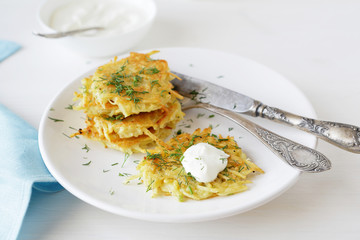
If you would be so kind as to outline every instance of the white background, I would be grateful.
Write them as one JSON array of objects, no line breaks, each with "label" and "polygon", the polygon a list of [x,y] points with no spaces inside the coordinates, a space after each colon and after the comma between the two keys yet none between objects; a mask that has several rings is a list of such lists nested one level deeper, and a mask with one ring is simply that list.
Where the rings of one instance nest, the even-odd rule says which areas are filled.
[{"label": "white background", "polygon": [[[145,39],[132,50],[152,49],[168,47],[199,47],[226,51],[250,58],[266,65],[281,73],[303,91],[315,108],[319,119],[343,122],[360,126],[360,66],[360,13],[360,2],[343,0],[304,0],[298,1],[222,0],[157,0],[158,14],[152,29]],[[263,206],[240,215],[220,220],[200,223],[178,224],[151,223],[117,216],[95,208],[79,200],[66,191],[54,194],[34,193],[18,239],[290,239],[360,239],[360,156],[336,148],[320,140],[317,149],[332,159],[333,167],[331,171],[319,174],[303,174],[297,184],[280,197]],[[41,115],[49,101],[66,84],[84,72],[109,59],[90,59],[75,55],[52,41],[33,37],[30,31],[37,30],[36,11],[41,1],[35,0],[0,0],[0,38],[18,42],[24,48],[0,64],[0,102],[38,128]]]}]

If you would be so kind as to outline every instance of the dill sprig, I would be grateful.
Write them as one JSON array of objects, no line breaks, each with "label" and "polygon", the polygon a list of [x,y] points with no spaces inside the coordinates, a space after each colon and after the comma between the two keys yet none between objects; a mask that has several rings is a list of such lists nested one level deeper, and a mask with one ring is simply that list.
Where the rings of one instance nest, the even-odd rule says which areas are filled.
[{"label": "dill sprig", "polygon": [[151,185],[153,184],[155,180],[152,180],[150,184],[148,186],[146,192],[150,191],[151,189]]},{"label": "dill sprig", "polygon": [[155,85],[159,85],[160,88],[162,86],[159,84],[159,80],[154,80],[152,81],[151,82],[151,87],[152,89]]},{"label": "dill sprig", "polygon": [[193,90],[190,92],[191,98],[191,100],[196,100],[197,96],[198,96],[199,92],[195,90]]},{"label": "dill sprig", "polygon": [[90,161],[81,165],[86,166],[90,165],[92,161]]},{"label": "dill sprig", "polygon": [[104,119],[110,121],[121,120],[125,117],[124,116],[121,112],[119,115],[113,116],[104,117]]},{"label": "dill sprig", "polygon": [[130,154],[129,153],[125,153],[124,160],[121,166],[121,168],[122,168],[127,160],[130,156]]},{"label": "dill sprig", "polygon": [[54,118],[50,117],[48,117],[49,119],[55,122],[64,122],[64,120]]},{"label": "dill sprig", "polygon": [[67,108],[66,106],[65,109],[72,110],[73,110],[73,106],[76,104],[68,104]]},{"label": "dill sprig", "polygon": [[153,68],[149,68],[145,70],[145,73],[148,74],[153,75],[151,74],[156,74],[160,72],[160,70],[159,70],[155,67],[151,67]]},{"label": "dill sprig", "polygon": [[85,145],[82,149],[87,151],[85,152],[89,152],[90,149],[86,143]]},{"label": "dill sprig", "polygon": [[143,79],[144,78],[138,75],[134,75],[136,76],[133,76],[133,84],[136,88],[139,84]]},{"label": "dill sprig", "polygon": [[123,172],[125,173],[119,173],[118,175],[122,177],[126,176],[130,176],[132,174],[127,173]]}]

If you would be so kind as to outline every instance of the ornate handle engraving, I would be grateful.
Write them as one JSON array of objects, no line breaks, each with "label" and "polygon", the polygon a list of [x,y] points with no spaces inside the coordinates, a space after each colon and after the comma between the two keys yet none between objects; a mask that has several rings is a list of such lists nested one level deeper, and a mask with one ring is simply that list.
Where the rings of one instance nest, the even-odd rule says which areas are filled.
[{"label": "ornate handle engraving", "polygon": [[256,111],[256,116],[260,116],[271,120],[289,125],[313,134],[326,141],[345,150],[350,151],[356,153],[360,153],[360,128],[352,125],[345,124],[333,122],[323,121],[307,118],[300,116],[275,108],[263,105],[260,104]]},{"label": "ornate handle engraving", "polygon": [[[260,127],[255,127],[256,131],[263,140],[267,142],[273,151],[275,151],[283,157],[290,165],[307,172],[319,172],[324,171],[330,169],[331,165],[328,159],[322,154],[312,149],[291,141],[285,138],[279,136]],[[301,161],[298,160],[300,157]]]},{"label": "ornate handle engraving", "polygon": [[292,166],[302,171],[311,172],[320,172],[328,170],[331,168],[331,163],[324,155],[317,151],[285,138],[274,133],[261,127],[254,123],[244,118],[238,114],[232,111],[217,107],[210,104],[203,103],[199,103],[199,104],[187,106],[183,108],[185,110],[191,108],[203,108],[212,111],[221,115],[233,121],[251,133],[256,137],[266,146],[273,152],[283,160]]}]

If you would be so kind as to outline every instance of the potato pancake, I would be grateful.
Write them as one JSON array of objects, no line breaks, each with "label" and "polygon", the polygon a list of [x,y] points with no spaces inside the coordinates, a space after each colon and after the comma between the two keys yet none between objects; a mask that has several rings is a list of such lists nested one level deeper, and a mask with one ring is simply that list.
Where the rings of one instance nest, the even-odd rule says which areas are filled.
[{"label": "potato pancake", "polygon": [[[187,198],[201,200],[217,196],[223,196],[230,195],[244,191],[248,189],[247,184],[252,182],[248,178],[255,173],[264,173],[257,165],[248,159],[246,155],[234,140],[234,137],[224,137],[211,134],[211,128],[207,128],[202,131],[198,128],[193,134],[183,133],[173,138],[166,143],[162,143],[153,150],[148,150],[147,155],[139,164],[137,168],[141,174],[132,177],[129,179],[136,179],[140,177],[148,190],[152,190],[152,194],[154,197],[162,195],[171,195],[177,197],[179,201],[183,201]],[[223,151],[230,156],[226,168],[220,172],[214,181],[206,183],[198,182],[191,174],[186,173],[181,163],[182,157],[186,149],[198,143],[207,143]]]},{"label": "potato pancake", "polygon": [[77,110],[83,110],[90,115],[105,115],[112,116],[121,114],[125,117],[142,112],[150,112],[161,108],[175,98],[183,98],[172,90],[173,85],[169,82],[177,76],[170,72],[167,62],[164,60],[154,60],[149,57],[157,51],[146,54],[136,53],[132,52],[129,57],[118,60],[116,58],[111,62],[97,68],[93,76],[86,78],[82,80],[83,89],[80,93],[76,93],[76,98],[81,100],[80,104],[74,108]]}]

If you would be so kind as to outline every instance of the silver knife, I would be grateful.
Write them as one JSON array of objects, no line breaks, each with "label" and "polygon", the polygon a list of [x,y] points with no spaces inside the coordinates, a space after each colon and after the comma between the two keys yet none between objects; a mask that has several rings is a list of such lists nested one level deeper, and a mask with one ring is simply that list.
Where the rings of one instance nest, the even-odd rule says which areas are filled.
[{"label": "silver knife", "polygon": [[360,153],[360,128],[352,125],[334,122],[316,120],[287,112],[277,108],[268,106],[250,97],[212,83],[176,72],[171,71],[176,75],[182,79],[182,80],[175,79],[171,82],[179,93],[196,101],[204,103],[210,103],[218,107],[232,111],[256,117],[258,116],[291,126],[315,135],[320,138],[328,142],[345,150],[355,153]]}]

